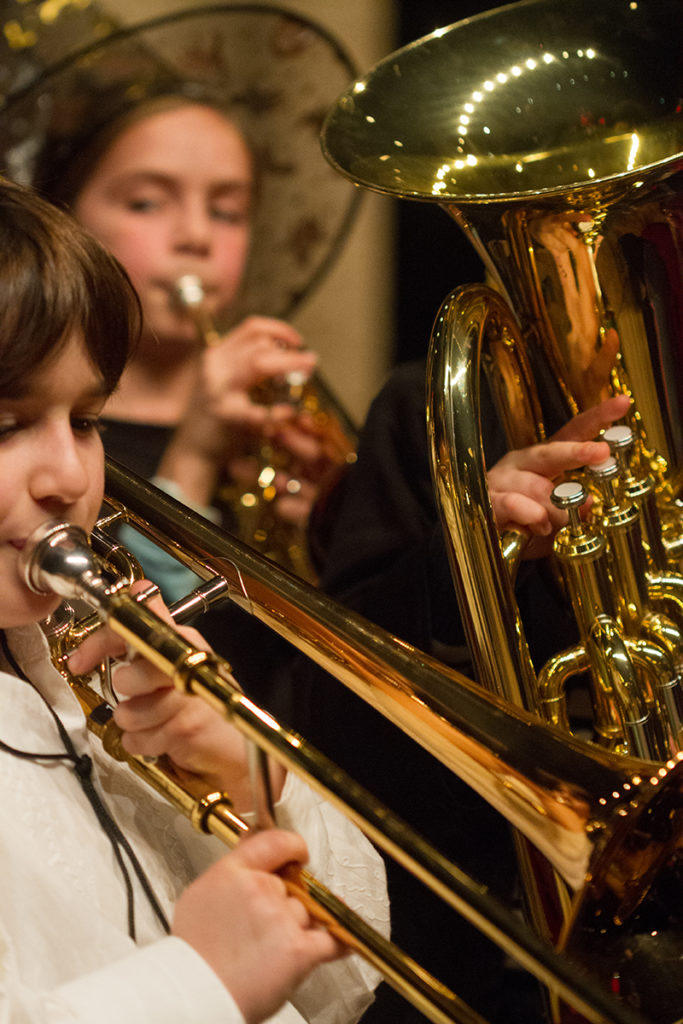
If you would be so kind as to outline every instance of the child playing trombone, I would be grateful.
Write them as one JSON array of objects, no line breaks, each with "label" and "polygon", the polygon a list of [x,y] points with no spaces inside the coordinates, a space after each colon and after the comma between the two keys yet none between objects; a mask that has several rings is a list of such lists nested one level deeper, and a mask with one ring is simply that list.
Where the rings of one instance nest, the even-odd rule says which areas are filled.
[{"label": "child playing trombone", "polygon": [[[358,1019],[370,1000],[377,973],[355,957],[344,957],[337,941],[314,924],[303,904],[289,896],[278,871],[290,862],[303,863],[310,854],[316,873],[358,910],[387,926],[388,914],[381,862],[362,835],[294,778],[274,772],[283,822],[310,835],[310,846],[294,832],[271,829],[245,839],[230,855],[194,834],[176,814],[119,765],[106,760],[88,733],[76,698],[53,667],[39,622],[55,610],[60,598],[32,593],[20,573],[20,556],[32,531],[55,516],[91,531],[103,497],[103,453],[97,425],[103,405],[114,390],[139,327],[139,308],[134,292],[117,263],[70,218],[19,187],[0,181],[0,348],[3,370],[0,386],[0,695],[3,710],[0,727],[0,871],[3,880],[0,918],[0,1019],[16,1021],[51,1021],[220,1022],[297,1021],[319,1017],[342,1024]],[[244,794],[245,761],[242,738],[204,703],[168,690],[162,675],[136,659],[119,673],[116,685],[132,697],[117,712],[126,747],[145,754],[169,753],[177,765]],[[115,641],[105,630],[72,658],[74,671],[87,672]]]}]

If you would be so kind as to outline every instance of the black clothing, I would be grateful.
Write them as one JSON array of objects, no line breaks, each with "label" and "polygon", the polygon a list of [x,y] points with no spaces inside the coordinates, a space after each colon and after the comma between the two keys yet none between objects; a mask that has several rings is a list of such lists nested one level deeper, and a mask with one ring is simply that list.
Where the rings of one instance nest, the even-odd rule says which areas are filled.
[{"label": "black clothing", "polygon": [[[232,603],[227,602],[193,619],[192,624],[200,631],[216,652],[230,662],[235,677],[250,697],[284,722],[291,722],[291,680],[279,677],[279,668],[292,660],[293,648],[260,621]],[[158,465],[173,433],[173,428],[151,424],[135,423],[104,419],[103,440],[106,454],[145,479],[150,479],[156,474]],[[227,518],[227,511],[223,509],[223,528],[229,530],[231,525]]]},{"label": "black clothing", "polygon": [[[358,459],[345,482],[321,584],[326,592],[397,636],[472,675],[431,481],[425,414],[425,362],[421,361],[396,368],[374,401],[361,436]],[[510,829],[487,803],[391,723],[322,670],[300,659],[292,670],[296,691],[295,728],[473,876],[508,901],[514,900],[516,872]],[[506,969],[501,951],[387,857],[393,937],[403,948],[488,1018],[529,1023],[539,1019],[538,986],[521,971]],[[363,1023],[406,1024],[423,1017],[384,985]],[[536,569],[519,593],[522,606],[551,608],[574,638],[570,620],[559,606],[551,583]],[[529,639],[540,662],[549,654],[546,619]],[[495,431],[486,446],[489,466],[502,453],[500,433]]]}]

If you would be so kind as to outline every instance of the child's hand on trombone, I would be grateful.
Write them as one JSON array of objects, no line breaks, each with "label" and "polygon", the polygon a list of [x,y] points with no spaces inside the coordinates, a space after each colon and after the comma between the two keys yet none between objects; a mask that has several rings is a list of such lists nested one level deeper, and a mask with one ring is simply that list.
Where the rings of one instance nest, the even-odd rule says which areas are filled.
[{"label": "child's hand on trombone", "polygon": [[[115,692],[120,701],[114,709],[114,719],[123,732],[122,743],[128,753],[149,758],[167,755],[177,769],[200,776],[209,788],[227,791],[237,811],[248,811],[252,808],[251,787],[249,782],[246,739],[227,719],[200,697],[183,693],[174,687],[169,677],[141,655],[130,651],[121,637],[108,628],[104,627],[87,638],[69,660],[69,669],[77,675],[93,671],[105,658],[121,659],[112,671]],[[146,603],[147,607],[170,625],[190,643],[201,650],[210,651],[209,646],[198,631],[190,627],[175,625],[162,599],[157,595]],[[272,795],[277,800],[284,783],[285,770],[272,762],[269,766]],[[132,591],[143,589],[147,584],[143,581],[133,585]]]},{"label": "child's hand on trombone", "polygon": [[287,889],[285,880],[279,873],[306,862],[308,854],[304,840],[296,834],[279,830],[266,830],[241,840],[235,850],[217,862],[187,889],[176,904],[172,933],[188,942],[209,964],[231,993],[248,1024],[257,1024],[272,1015],[316,966],[344,955],[346,950],[328,931],[318,925],[302,902]]}]

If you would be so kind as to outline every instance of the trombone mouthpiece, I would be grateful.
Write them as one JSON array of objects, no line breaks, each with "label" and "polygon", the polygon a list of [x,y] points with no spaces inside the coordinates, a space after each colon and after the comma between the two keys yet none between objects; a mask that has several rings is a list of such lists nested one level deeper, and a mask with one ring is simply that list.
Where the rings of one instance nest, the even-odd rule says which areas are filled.
[{"label": "trombone mouthpiece", "polygon": [[38,527],[29,537],[20,557],[20,567],[27,585],[34,593],[47,595],[52,593],[67,598],[81,597],[97,605],[99,595],[112,592],[121,584],[103,569],[89,543],[88,535],[82,528],[74,524],[52,519]]},{"label": "trombone mouthpiece", "polygon": [[87,535],[83,529],[71,523],[51,519],[39,527],[29,536],[20,558],[20,564],[26,584],[34,593],[41,594],[56,593],[66,597],[76,596],[73,586],[69,582],[69,578],[80,576],[90,564],[94,565],[94,557],[89,545]]}]

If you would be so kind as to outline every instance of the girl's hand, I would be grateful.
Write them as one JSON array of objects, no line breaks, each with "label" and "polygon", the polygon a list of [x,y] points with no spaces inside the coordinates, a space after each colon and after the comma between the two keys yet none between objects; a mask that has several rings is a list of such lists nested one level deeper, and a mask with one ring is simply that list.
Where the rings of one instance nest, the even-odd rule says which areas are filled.
[{"label": "girl's hand", "polygon": [[315,353],[301,350],[302,336],[286,322],[272,318],[253,316],[246,319],[226,335],[219,344],[208,347],[203,351],[197,364],[193,390],[185,412],[157,468],[157,475],[174,482],[181,488],[188,502],[197,506],[210,506],[219,479],[230,461],[254,449],[260,436],[269,437],[282,424],[295,418],[297,412],[291,404],[281,401],[265,405],[254,392],[260,385],[267,391],[269,382],[281,380],[289,373],[296,372],[307,378],[313,372],[317,359]]}]

